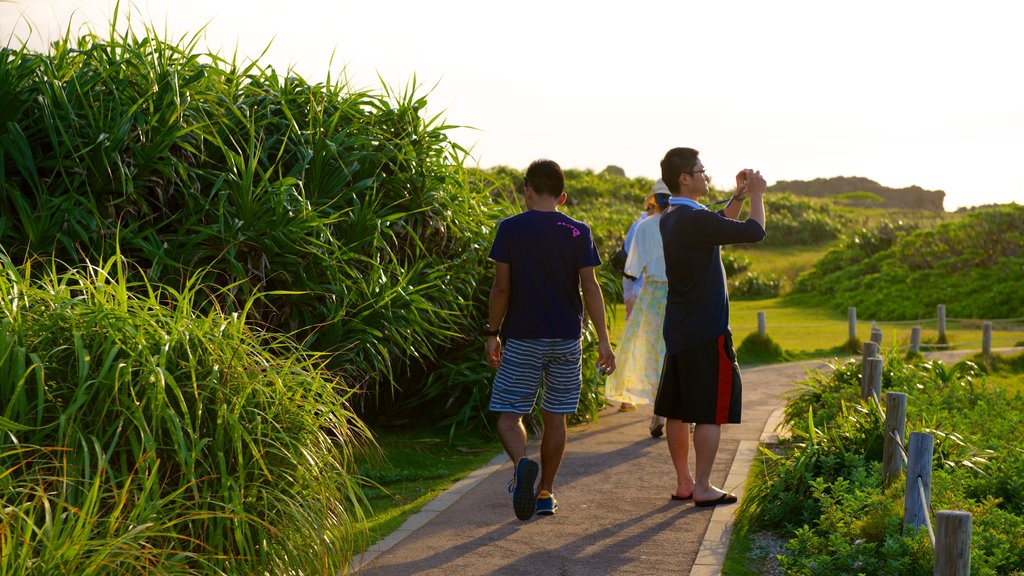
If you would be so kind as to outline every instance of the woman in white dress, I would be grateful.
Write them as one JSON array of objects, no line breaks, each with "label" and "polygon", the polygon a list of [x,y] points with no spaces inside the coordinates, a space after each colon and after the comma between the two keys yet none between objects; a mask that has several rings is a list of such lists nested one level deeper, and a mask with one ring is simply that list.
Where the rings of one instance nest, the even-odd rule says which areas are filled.
[{"label": "woman in white dress", "polygon": [[[654,195],[658,206],[655,213],[642,220],[637,226],[628,251],[625,273],[634,277],[643,276],[644,280],[625,327],[621,341],[616,350],[617,370],[607,379],[605,396],[610,403],[619,402],[623,405],[653,403],[657,393],[665,351],[665,345],[662,331],[668,287],[665,272],[665,262],[659,225],[661,213],[668,207],[669,192],[660,178],[654,185]],[[664,418],[653,416],[650,431],[652,436],[661,437],[664,427]]]}]

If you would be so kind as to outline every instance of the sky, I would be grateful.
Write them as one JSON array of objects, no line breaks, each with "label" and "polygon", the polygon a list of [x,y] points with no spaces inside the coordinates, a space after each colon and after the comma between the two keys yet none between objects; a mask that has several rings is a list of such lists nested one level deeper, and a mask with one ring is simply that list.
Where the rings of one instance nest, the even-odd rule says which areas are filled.
[{"label": "sky", "polygon": [[[126,0],[121,8],[139,32],[147,24],[171,42],[203,32],[199,46],[227,57],[236,52],[282,71],[291,69],[312,83],[345,76],[354,88],[379,91],[383,84],[401,91],[412,85],[429,100],[428,111],[459,127],[449,135],[470,151],[469,165],[526,167],[535,158],[552,158],[566,168],[601,170],[610,165],[622,167],[628,176],[659,177],[659,159],[673,146],[697,147],[715,186],[729,190],[741,168],[759,169],[769,182],[859,175],[896,188],[913,185],[946,191],[946,210],[983,204],[1019,202],[1024,194],[1024,117],[1024,35],[1019,30],[1024,10],[1014,2],[913,1],[741,0],[599,2],[592,0],[519,0],[510,3],[475,0],[286,0]],[[0,38],[7,46],[27,45],[38,50],[70,28],[75,36],[88,30],[107,37],[115,0],[0,0]]]}]

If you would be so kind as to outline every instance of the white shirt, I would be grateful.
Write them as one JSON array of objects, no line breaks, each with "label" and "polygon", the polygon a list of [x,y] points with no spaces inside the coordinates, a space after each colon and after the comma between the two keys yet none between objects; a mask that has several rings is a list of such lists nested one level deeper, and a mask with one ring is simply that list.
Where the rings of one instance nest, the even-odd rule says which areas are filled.
[{"label": "white shirt", "polygon": [[625,269],[625,273],[638,278],[642,272],[646,281],[668,282],[665,270],[665,261],[660,230],[660,221],[661,213],[647,217],[637,225],[629,249]]}]

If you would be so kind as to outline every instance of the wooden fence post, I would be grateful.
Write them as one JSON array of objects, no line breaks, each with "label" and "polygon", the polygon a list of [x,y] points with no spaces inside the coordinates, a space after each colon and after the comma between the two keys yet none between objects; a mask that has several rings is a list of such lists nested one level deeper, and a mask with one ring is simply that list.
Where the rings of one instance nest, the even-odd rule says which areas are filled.
[{"label": "wooden fence post", "polygon": [[861,399],[866,399],[868,396],[868,359],[877,356],[878,350],[878,346],[875,342],[868,341],[863,344],[862,369],[861,394]]},{"label": "wooden fence post", "polygon": [[[930,503],[932,463],[934,440],[930,434],[919,432],[911,432],[908,446],[908,463],[905,492],[904,529],[909,526],[919,528],[927,525]],[[918,478],[923,486],[924,490],[923,500],[919,489]]]},{"label": "wooden fence post", "polygon": [[982,351],[985,362],[989,364],[991,360],[992,344],[992,322],[986,321],[983,325],[983,334]]},{"label": "wooden fence post", "polygon": [[944,303],[937,305],[938,327],[938,342],[942,344],[946,343],[946,312]]},{"label": "wooden fence post", "polygon": [[766,329],[766,313],[762,311],[757,313],[758,332],[761,336],[765,336],[767,332]]},{"label": "wooden fence post", "polygon": [[911,329],[910,348],[910,354],[918,354],[920,350],[920,343],[921,327],[916,326]]},{"label": "wooden fence post", "polygon": [[876,326],[873,326],[871,332],[871,341],[875,342],[880,348],[882,343],[883,337],[883,333],[881,329]]},{"label": "wooden fence post", "polygon": [[880,357],[875,356],[867,359],[867,366],[865,370],[867,378],[864,388],[862,390],[862,399],[867,399],[873,397],[880,402],[881,396],[881,384],[884,360]]},{"label": "wooden fence post", "polygon": [[856,332],[856,323],[857,325],[856,308],[854,307],[848,307],[848,323],[849,327],[848,332],[848,342],[855,342],[857,337]]},{"label": "wooden fence post", "polygon": [[886,396],[886,407],[883,448],[883,459],[882,463],[884,485],[889,486],[903,471],[903,460],[900,450],[904,443],[906,407],[907,398],[906,393],[888,392]]},{"label": "wooden fence post", "polygon": [[963,511],[954,511],[944,510],[936,513],[934,576],[968,576],[970,572],[970,549],[972,522],[972,517],[970,513]]}]

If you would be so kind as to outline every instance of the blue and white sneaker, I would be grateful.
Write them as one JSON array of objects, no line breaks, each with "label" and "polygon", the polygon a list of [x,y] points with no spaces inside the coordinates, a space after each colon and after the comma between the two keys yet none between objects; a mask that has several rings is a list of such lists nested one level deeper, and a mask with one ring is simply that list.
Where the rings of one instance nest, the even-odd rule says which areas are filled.
[{"label": "blue and white sneaker", "polygon": [[509,491],[513,496],[513,506],[517,519],[525,521],[532,517],[536,510],[537,503],[534,488],[539,469],[537,462],[523,456],[518,462],[516,466],[515,476],[509,485]]},{"label": "blue and white sneaker", "polygon": [[538,515],[547,516],[554,515],[558,508],[558,504],[552,493],[546,490],[541,490],[536,501],[536,514]]}]

